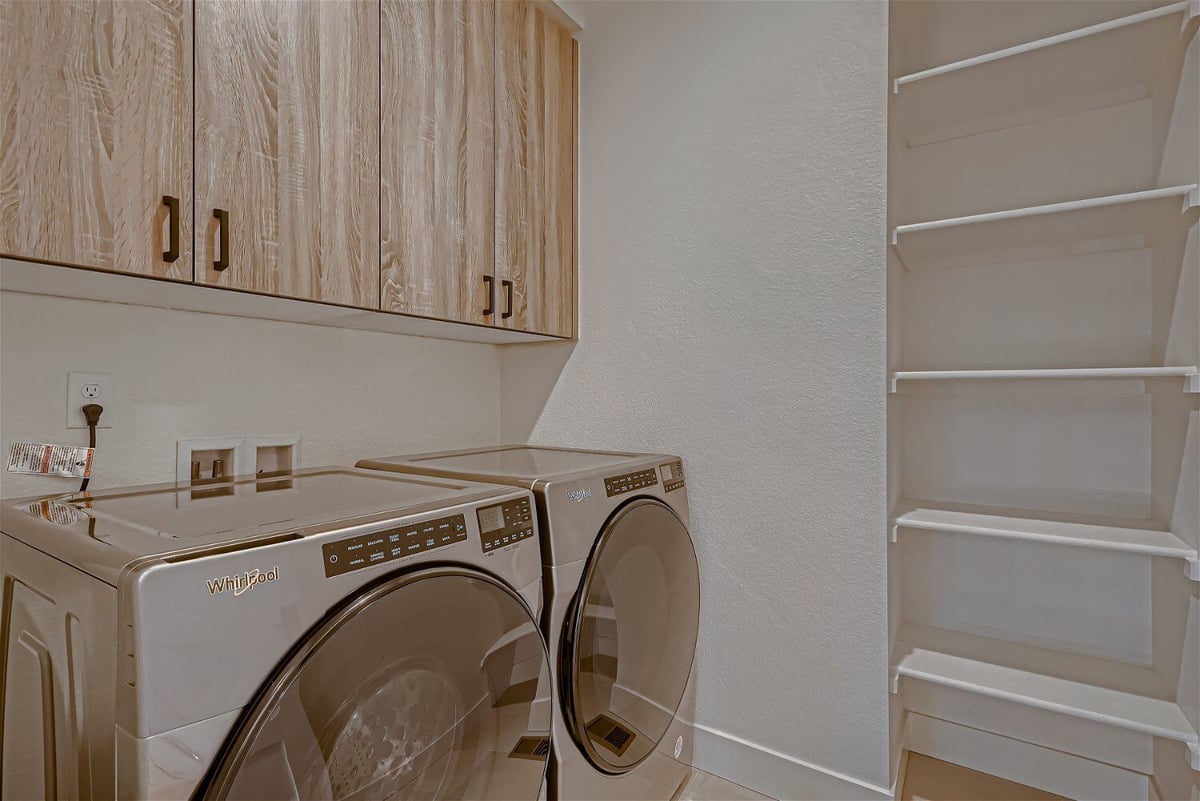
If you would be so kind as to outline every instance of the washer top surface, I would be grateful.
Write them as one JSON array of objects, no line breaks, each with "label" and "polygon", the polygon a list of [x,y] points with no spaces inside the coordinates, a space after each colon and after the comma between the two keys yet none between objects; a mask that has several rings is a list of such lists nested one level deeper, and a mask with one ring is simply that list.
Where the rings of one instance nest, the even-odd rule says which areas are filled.
[{"label": "washer top surface", "polygon": [[620,465],[646,459],[650,455],[618,452],[578,450],[531,446],[508,446],[473,450],[429,453],[360,460],[357,466],[386,470],[403,466],[419,472],[443,475],[452,474],[484,480],[532,482],[536,480],[550,480],[584,475],[596,472],[608,472]]},{"label": "washer top surface", "polygon": [[504,488],[451,479],[332,467],[307,469],[268,477],[249,476],[208,483],[174,483],[5,501],[0,507],[0,527],[6,534],[95,574],[98,567],[119,570],[137,558],[165,555],[200,546],[209,547],[228,542],[375,515],[411,513],[512,491]]}]

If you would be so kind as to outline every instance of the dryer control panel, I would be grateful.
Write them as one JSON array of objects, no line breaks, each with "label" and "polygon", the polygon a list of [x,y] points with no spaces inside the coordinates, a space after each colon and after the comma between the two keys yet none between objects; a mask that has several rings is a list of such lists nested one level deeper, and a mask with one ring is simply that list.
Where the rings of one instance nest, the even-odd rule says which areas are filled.
[{"label": "dryer control panel", "polygon": [[393,528],[323,544],[322,552],[326,578],[347,573],[373,565],[397,560],[407,556],[464,541],[468,538],[465,515],[460,514]]},{"label": "dryer control panel", "polygon": [[658,484],[657,471],[653,468],[606,478],[604,480],[607,497],[611,497]]},{"label": "dryer control panel", "polygon": [[513,500],[478,509],[477,514],[481,537],[482,551],[488,552],[534,536],[531,507],[527,496]]}]

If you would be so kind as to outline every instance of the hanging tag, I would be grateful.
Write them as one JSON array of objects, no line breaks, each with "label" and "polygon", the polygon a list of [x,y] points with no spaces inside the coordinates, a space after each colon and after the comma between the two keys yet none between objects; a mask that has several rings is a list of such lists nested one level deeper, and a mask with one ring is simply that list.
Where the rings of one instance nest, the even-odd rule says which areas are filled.
[{"label": "hanging tag", "polygon": [[13,442],[11,448],[7,470],[11,472],[80,478],[90,477],[95,448],[55,445],[51,444],[24,442]]}]

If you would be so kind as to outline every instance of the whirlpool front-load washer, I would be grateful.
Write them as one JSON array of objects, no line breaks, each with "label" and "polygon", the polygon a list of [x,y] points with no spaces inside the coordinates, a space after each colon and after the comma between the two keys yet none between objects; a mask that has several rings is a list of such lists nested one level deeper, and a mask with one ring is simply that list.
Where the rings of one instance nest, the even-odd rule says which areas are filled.
[{"label": "whirlpool front-load washer", "polygon": [[538,627],[541,563],[532,495],[523,489],[341,468],[316,468],[268,478],[133,488],[6,503],[0,507],[3,589],[2,711],[0,794],[4,799],[380,799],[537,799],[544,787],[551,722],[551,685],[545,644]]},{"label": "whirlpool front-load washer", "polygon": [[680,457],[517,446],[364,460],[357,466],[450,478],[504,483],[531,489],[536,496],[545,565],[547,603],[542,625],[551,649],[556,698],[551,793],[561,801],[671,799],[690,776],[694,698],[692,671],[699,621],[699,575],[695,552],[687,529],[688,509],[682,461]]}]

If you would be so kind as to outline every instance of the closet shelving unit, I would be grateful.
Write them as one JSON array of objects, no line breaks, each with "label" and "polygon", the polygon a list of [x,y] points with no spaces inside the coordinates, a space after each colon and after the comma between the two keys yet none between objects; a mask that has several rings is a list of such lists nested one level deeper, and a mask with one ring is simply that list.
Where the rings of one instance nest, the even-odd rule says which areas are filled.
[{"label": "closet shelving unit", "polygon": [[1135,13],[923,69],[894,78],[891,91],[905,102],[895,107],[893,131],[911,148],[1005,127],[1030,123],[1046,117],[1080,113],[1093,109],[1146,98],[1152,93],[1158,65],[1159,45],[1171,35],[1187,29],[1200,15],[1200,1],[1181,0]]},{"label": "closet shelving unit", "polygon": [[1200,206],[1200,189],[1194,184],[1189,184],[943,219],[900,225],[893,229],[890,244],[904,268],[961,264],[973,255],[992,253],[1013,254],[1013,243],[1019,243],[1020,256],[1071,256],[1073,246],[1080,253],[1079,245],[1101,248],[1113,243],[1130,243],[1129,236],[1139,237],[1135,244],[1145,245],[1151,229],[1174,213],[1184,217]]},{"label": "closet shelving unit", "polygon": [[[910,715],[965,733],[947,758],[1057,793],[1086,795],[1114,771],[1142,782],[1148,799],[1190,797],[1200,790],[1200,409],[1200,48],[1200,0],[1035,3],[1018,0],[912,0],[891,4],[889,132],[889,583],[894,770],[900,771]],[[1019,765],[988,752],[1002,753],[1015,741],[1038,756]]]},{"label": "closet shelving unit", "polygon": [[1002,508],[942,503],[904,499],[899,502],[892,523],[891,541],[897,543],[901,530],[954,533],[962,535],[1001,538],[1177,559],[1182,560],[1185,573],[1193,581],[1200,581],[1200,556],[1197,549],[1160,524],[1098,517],[1078,518]]},{"label": "closet shelving unit", "polygon": [[1157,367],[1075,368],[990,369],[982,370],[951,370],[895,371],[892,375],[891,392],[899,391],[900,382],[911,381],[993,380],[1003,379],[1010,380],[1128,379],[1141,380],[1160,378],[1179,378],[1184,380],[1184,391],[1191,393],[1200,392],[1200,370],[1193,366],[1165,366]]},{"label": "closet shelving unit", "polygon": [[[894,678],[906,677],[965,690],[982,695],[1184,743],[1195,743],[1195,733],[1170,691],[1154,671],[1090,657],[915,624],[907,624],[901,629],[899,644],[903,657],[897,663]],[[1088,675],[1086,682],[1067,677]]]}]

